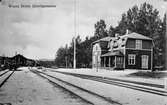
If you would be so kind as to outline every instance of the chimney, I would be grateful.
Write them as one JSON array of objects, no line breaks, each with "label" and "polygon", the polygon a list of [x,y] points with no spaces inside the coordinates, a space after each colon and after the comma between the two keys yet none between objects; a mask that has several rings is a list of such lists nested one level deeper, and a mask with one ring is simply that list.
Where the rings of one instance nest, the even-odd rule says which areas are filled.
[{"label": "chimney", "polygon": [[118,41],[120,38],[119,36],[121,36],[117,33],[116,32],[115,37]]},{"label": "chimney", "polygon": [[127,34],[129,34],[129,30],[127,28],[126,33]]}]

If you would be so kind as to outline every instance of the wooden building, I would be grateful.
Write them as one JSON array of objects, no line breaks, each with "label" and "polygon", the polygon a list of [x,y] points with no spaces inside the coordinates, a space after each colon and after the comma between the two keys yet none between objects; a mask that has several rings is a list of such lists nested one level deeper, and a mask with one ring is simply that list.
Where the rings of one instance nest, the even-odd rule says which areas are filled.
[{"label": "wooden building", "polygon": [[12,57],[0,57],[0,66],[1,64],[0,68],[3,69],[15,69],[19,67],[26,66],[34,66],[35,65],[35,61],[31,59],[29,59],[20,54],[18,54]]},{"label": "wooden building", "polygon": [[140,34],[136,33],[132,32],[134,33],[127,34],[120,36],[116,35],[116,37],[106,37],[96,41],[92,43],[93,48],[92,55],[92,62],[93,68],[99,68],[112,69],[110,68],[119,69],[152,69],[153,65],[153,40],[150,38]]}]

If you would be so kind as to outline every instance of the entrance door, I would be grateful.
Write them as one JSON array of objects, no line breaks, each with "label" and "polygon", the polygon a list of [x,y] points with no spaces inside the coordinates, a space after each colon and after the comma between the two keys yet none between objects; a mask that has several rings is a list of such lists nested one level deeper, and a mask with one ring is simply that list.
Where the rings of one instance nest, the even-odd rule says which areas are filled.
[{"label": "entrance door", "polygon": [[148,64],[149,56],[147,55],[142,55],[142,61],[141,59],[142,63],[141,62],[142,65],[142,69],[148,69]]},{"label": "entrance door", "polygon": [[117,68],[121,68],[122,70],[123,66],[123,57],[116,57],[116,66]]}]

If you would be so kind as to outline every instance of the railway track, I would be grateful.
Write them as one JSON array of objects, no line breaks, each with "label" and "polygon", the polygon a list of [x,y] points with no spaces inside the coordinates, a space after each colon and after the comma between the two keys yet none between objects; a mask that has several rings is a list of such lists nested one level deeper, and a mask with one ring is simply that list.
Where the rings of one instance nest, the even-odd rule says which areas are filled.
[{"label": "railway track", "polygon": [[15,71],[7,71],[3,73],[0,75],[0,88],[3,86],[12,75],[14,72]]},{"label": "railway track", "polygon": [[0,73],[0,77],[4,75],[10,71],[8,70],[2,73]]},{"label": "railway track", "polygon": [[86,79],[100,82],[112,85],[114,85],[122,87],[129,88],[131,89],[140,91],[149,93],[163,96],[167,96],[167,90],[166,92],[163,88],[164,86],[153,84],[144,83],[142,84],[141,82],[137,82],[131,81],[123,80],[112,78],[108,78],[96,76],[87,75],[83,74],[69,73],[65,72],[55,71],[52,70],[52,72],[63,73],[61,74],[69,75],[77,77],[84,79]]},{"label": "railway track", "polygon": [[80,87],[65,81],[59,78],[57,78],[55,77],[40,71],[34,70],[29,70],[36,74],[46,79],[53,84],[55,84],[75,95],[88,103],[92,105],[123,105],[119,103],[110,99],[107,97],[105,97],[91,91]]}]

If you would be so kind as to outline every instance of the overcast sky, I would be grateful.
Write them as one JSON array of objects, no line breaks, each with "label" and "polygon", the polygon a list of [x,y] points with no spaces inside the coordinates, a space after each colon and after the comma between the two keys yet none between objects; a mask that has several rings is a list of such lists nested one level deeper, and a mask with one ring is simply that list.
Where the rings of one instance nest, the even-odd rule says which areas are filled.
[{"label": "overcast sky", "polygon": [[[50,59],[54,59],[57,49],[60,47],[70,43],[72,38],[74,35],[74,0],[2,0],[0,7],[0,55],[10,56],[14,55],[16,51],[21,54],[29,58],[36,59],[41,59],[45,58]],[[127,11],[127,10],[135,5],[140,5],[141,3],[148,2],[156,8],[160,11],[161,18],[165,12],[165,6],[162,0],[77,0],[77,9],[76,13],[77,21],[77,34],[81,35],[83,39],[87,36],[92,36],[94,33],[94,25],[98,20],[103,19],[105,20],[108,26],[111,25],[116,26],[120,18],[122,13]],[[56,8],[8,8],[9,1],[12,4],[41,4],[56,5]]]}]

